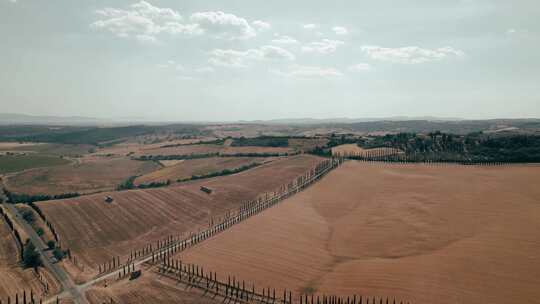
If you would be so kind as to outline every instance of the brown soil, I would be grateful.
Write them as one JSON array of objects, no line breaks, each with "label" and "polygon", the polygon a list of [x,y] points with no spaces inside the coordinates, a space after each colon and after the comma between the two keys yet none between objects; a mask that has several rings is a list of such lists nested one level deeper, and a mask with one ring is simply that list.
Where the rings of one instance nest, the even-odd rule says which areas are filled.
[{"label": "brown soil", "polygon": [[[322,159],[314,156],[301,155],[286,159],[278,160],[244,172],[233,175],[197,181],[164,188],[105,193],[64,200],[37,203],[60,236],[63,246],[69,248],[80,264],[86,265],[85,272],[78,279],[95,274],[98,264],[108,261],[114,256],[121,256],[123,262],[131,249],[139,249],[150,242],[154,243],[168,235],[176,235],[190,232],[207,225],[212,217],[223,216],[225,212],[237,207],[247,200],[253,199],[262,193],[272,191],[314,167]],[[115,199],[111,204],[104,202],[104,195],[110,195]],[[213,190],[212,194],[206,194],[200,190],[201,185]]]},{"label": "brown soil", "polygon": [[481,167],[471,166],[377,165],[350,161],[328,175],[320,182],[258,216],[253,217],[179,255],[184,262],[197,264],[223,275],[230,274],[259,286],[342,295],[362,294],[394,297],[419,303],[540,303],[540,186],[540,166]]},{"label": "brown soil", "polygon": [[263,158],[229,158],[215,157],[213,158],[209,158],[185,160],[172,166],[167,167],[147,174],[140,177],[135,180],[136,184],[156,182],[161,182],[169,180],[173,182],[179,179],[183,179],[190,178],[194,175],[203,175],[214,172],[218,172],[227,169],[233,169],[254,163],[262,163],[266,160]]},{"label": "brown soil", "polygon": [[215,300],[199,291],[192,289],[186,290],[185,286],[176,284],[173,280],[161,277],[157,274],[143,270],[142,276],[130,282],[127,278],[117,282],[109,282],[107,287],[101,284],[91,287],[86,293],[87,298],[91,304],[95,304],[110,303],[111,297],[115,303],[120,304],[141,304],[152,303],[161,304],[173,303],[196,304],[218,304],[222,301]]},{"label": "brown soil", "polygon": [[131,176],[143,174],[159,169],[158,165],[152,162],[144,162],[123,158],[86,157],[79,163],[54,167],[38,169],[26,171],[8,178],[7,177],[6,186],[10,191],[17,193],[23,193],[32,195],[37,194],[59,194],[73,192],[84,193],[111,190],[115,188],[126,179]]}]

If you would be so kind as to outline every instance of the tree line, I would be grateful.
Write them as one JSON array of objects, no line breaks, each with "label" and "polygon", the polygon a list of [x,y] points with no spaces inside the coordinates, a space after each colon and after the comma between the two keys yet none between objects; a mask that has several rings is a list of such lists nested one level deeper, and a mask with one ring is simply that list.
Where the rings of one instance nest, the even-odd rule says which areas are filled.
[{"label": "tree line", "polygon": [[310,153],[325,157],[331,157],[332,153],[331,148],[344,144],[356,144],[368,153],[370,149],[381,148],[391,148],[396,149],[403,153],[394,157],[387,157],[388,161],[400,161],[405,160],[415,162],[433,161],[438,162],[454,162],[475,163],[488,162],[513,163],[540,162],[540,135],[532,134],[493,134],[481,132],[476,132],[463,135],[435,131],[425,134],[407,133],[387,134],[382,136],[357,137],[346,135],[339,136],[332,134],[326,146],[314,148]]},{"label": "tree line", "polygon": [[12,192],[5,188],[3,189],[5,196],[8,198],[7,202],[12,204],[23,203],[29,204],[34,202],[43,201],[63,199],[77,197],[81,195],[76,192],[59,194],[53,195],[41,194],[33,195],[20,193],[16,193]]},{"label": "tree line", "polygon": [[184,182],[186,181],[202,179],[215,177],[222,176],[230,175],[242,172],[258,166],[262,164],[260,163],[254,162],[237,168],[229,169],[224,169],[220,171],[217,171],[206,174],[200,175],[194,175],[188,178],[182,179],[178,179],[177,182]]},{"label": "tree line", "polygon": [[265,152],[261,153],[256,152],[236,153],[221,153],[218,152],[214,153],[191,154],[177,155],[144,155],[132,158],[135,160],[142,161],[150,161],[173,160],[184,160],[197,159],[217,157],[276,157],[289,156],[298,154],[298,152],[292,153]]}]

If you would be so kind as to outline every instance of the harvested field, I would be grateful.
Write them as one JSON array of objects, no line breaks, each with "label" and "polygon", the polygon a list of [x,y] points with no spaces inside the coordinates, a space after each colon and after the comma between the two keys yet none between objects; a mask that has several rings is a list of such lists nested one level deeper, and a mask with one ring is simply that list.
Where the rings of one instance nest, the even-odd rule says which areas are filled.
[{"label": "harvested field", "polygon": [[391,155],[396,153],[396,149],[386,148],[381,148],[365,149],[360,147],[356,144],[346,144],[338,146],[332,148],[332,156],[357,155],[367,155],[367,153],[379,153],[379,155],[387,155],[385,154]]},{"label": "harvested field", "polygon": [[212,157],[214,158],[192,159],[183,161],[175,165],[171,166],[143,175],[135,180],[135,184],[147,184],[153,182],[163,182],[169,180],[173,182],[179,179],[183,179],[190,178],[195,175],[202,175],[214,172],[218,172],[227,169],[233,169],[255,163],[262,163],[266,160],[263,158],[232,158]]},{"label": "harvested field", "polygon": [[143,150],[153,150],[158,149],[164,146],[171,145],[184,145],[191,144],[203,141],[215,140],[215,138],[208,138],[179,139],[162,141],[150,143],[145,143],[135,139],[124,142],[114,145],[106,147],[95,149],[94,155],[103,155],[124,156],[130,154],[144,154]]},{"label": "harvested field", "polygon": [[294,150],[286,147],[257,147],[253,146],[239,147],[235,147],[223,145],[207,144],[203,144],[201,145],[193,145],[173,147],[163,148],[144,149],[135,154],[135,156],[150,155],[179,155],[202,154],[218,153],[225,154],[254,153],[288,153]]},{"label": "harvested field", "polygon": [[296,150],[306,151],[310,151],[317,147],[322,147],[327,144],[328,140],[327,138],[290,138],[289,141],[289,147],[293,148]]},{"label": "harvested field", "polygon": [[346,144],[338,146],[332,148],[332,155],[347,154],[356,154],[364,152],[366,150],[356,145],[358,144]]},{"label": "harvested field", "polygon": [[53,195],[58,194],[76,192],[80,193],[113,190],[128,177],[147,173],[160,168],[155,162],[145,162],[137,161],[126,158],[114,158],[84,157],[80,163],[26,171],[8,178],[6,182],[6,188],[15,193],[23,193],[32,195],[43,194]]},{"label": "harvested field", "polygon": [[178,155],[201,154],[216,153],[222,151],[225,147],[221,145],[204,144],[202,145],[193,145],[173,147],[163,148],[158,147],[150,149],[141,150],[135,154],[135,156],[148,155]]},{"label": "harvested field", "polygon": [[[86,265],[83,276],[96,274],[98,264],[108,261],[114,256],[121,256],[123,262],[131,249],[139,249],[144,245],[171,234],[176,235],[193,231],[208,224],[212,217],[222,216],[226,212],[241,205],[244,201],[252,199],[265,192],[272,191],[309,170],[323,159],[307,155],[300,155],[284,159],[278,160],[238,174],[186,183],[176,186],[156,189],[138,190],[99,194],[64,200],[43,202],[38,204],[59,235],[65,247],[69,248],[81,264]],[[203,193],[200,189],[201,185],[212,189],[212,194]],[[112,196],[115,200],[110,204],[103,202],[106,195]]]},{"label": "harvested field", "polygon": [[0,142],[0,151],[9,151],[15,149],[37,145],[40,145],[37,143],[27,143],[9,142]]},{"label": "harvested field", "polygon": [[67,164],[70,162],[57,156],[33,155],[0,155],[0,174],[16,172],[36,168],[56,166]]},{"label": "harvested field", "polygon": [[419,303],[540,303],[540,187],[540,166],[481,167],[452,165],[442,166],[383,164],[372,164],[349,161],[313,186],[260,215],[253,217],[210,239],[178,255],[186,263],[194,263],[223,275],[230,274],[261,287],[341,295],[363,294],[394,297]]},{"label": "harvested field", "polygon": [[55,155],[59,156],[61,155],[73,157],[80,156],[88,153],[95,146],[83,144],[66,144],[32,143],[26,143],[6,150],[31,153],[50,155]]},{"label": "harvested field", "polygon": [[197,304],[218,304],[222,301],[214,300],[208,295],[206,296],[201,292],[191,289],[186,291],[183,286],[179,286],[173,281],[169,279],[160,277],[158,274],[143,270],[142,276],[136,280],[132,281],[125,279],[114,284],[106,288],[102,286],[95,286],[87,291],[86,296],[91,304],[96,304],[109,303],[111,297],[116,304],[143,304],[150,303],[163,304],[174,303]]},{"label": "harvested field", "polygon": [[[14,297],[16,293],[21,293],[23,288],[28,292],[31,290],[37,295],[42,295],[44,292],[44,287],[32,269],[24,269],[19,265],[18,258],[18,248],[8,226],[3,218],[0,216],[0,301],[7,301],[8,295],[14,301]],[[58,285],[53,279],[51,275],[44,269],[39,269],[48,284],[52,294],[58,290]]]},{"label": "harvested field", "polygon": [[174,166],[180,163],[184,162],[184,160],[162,160],[158,162],[165,167],[169,167]]}]

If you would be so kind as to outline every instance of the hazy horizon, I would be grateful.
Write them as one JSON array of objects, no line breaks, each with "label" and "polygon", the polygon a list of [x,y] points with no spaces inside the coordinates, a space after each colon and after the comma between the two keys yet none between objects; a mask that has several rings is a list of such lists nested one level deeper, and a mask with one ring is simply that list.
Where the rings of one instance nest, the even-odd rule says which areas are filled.
[{"label": "hazy horizon", "polygon": [[80,116],[107,119],[137,119],[149,121],[244,121],[311,118],[316,119],[351,118],[432,117],[469,119],[540,118],[540,6],[534,1],[470,0],[436,1],[418,0],[407,3],[351,1],[274,1],[270,2],[239,0],[220,2],[205,0],[108,1],[76,2],[61,0],[52,3],[34,0],[0,0],[1,35],[3,39],[0,57],[1,73],[0,112],[44,116]]}]

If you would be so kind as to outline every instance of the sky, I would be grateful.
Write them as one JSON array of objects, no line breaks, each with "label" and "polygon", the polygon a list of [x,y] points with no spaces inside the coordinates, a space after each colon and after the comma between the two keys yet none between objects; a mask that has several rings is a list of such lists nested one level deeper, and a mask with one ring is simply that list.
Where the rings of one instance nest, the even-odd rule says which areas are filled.
[{"label": "sky", "polygon": [[261,120],[287,118],[308,118],[422,116],[455,117],[475,119],[492,118],[540,118],[540,3],[536,0],[413,0],[409,1],[317,0],[181,0],[114,1],[32,0],[0,0],[0,113],[189,121]]}]

